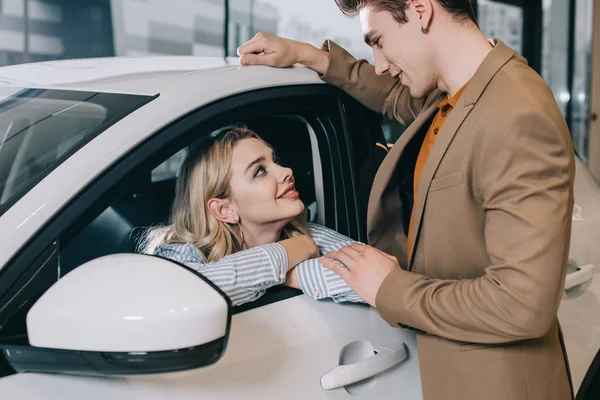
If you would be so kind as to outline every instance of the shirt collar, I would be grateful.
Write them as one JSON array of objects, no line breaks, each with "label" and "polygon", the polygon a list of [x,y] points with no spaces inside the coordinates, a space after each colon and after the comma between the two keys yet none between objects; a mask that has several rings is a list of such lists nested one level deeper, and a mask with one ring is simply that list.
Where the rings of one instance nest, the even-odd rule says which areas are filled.
[{"label": "shirt collar", "polygon": [[449,105],[451,108],[455,108],[458,101],[463,93],[469,82],[468,80],[468,82],[464,84],[454,96],[447,98],[437,104],[438,108],[442,109]]}]

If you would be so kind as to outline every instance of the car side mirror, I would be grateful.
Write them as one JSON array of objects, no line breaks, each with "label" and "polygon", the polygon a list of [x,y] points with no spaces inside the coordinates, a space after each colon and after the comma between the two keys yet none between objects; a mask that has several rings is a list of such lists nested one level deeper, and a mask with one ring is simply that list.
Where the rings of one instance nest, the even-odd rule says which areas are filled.
[{"label": "car side mirror", "polygon": [[179,371],[211,365],[220,359],[226,347],[231,321],[231,302],[223,292],[200,274],[182,265],[162,258],[136,254],[119,254],[101,257],[88,262],[70,272],[52,286],[33,306],[27,314],[27,332],[30,346],[2,345],[3,350],[11,366],[19,372],[60,372],[90,375],[133,375]]}]

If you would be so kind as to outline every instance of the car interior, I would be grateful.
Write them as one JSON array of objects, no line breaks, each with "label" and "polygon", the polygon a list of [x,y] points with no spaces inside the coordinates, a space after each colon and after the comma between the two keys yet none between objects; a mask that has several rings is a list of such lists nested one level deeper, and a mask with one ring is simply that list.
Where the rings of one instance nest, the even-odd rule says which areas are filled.
[{"label": "car interior", "polygon": [[575,398],[575,400],[595,400],[600,398],[600,349],[596,354],[596,355],[589,368],[583,380]]},{"label": "car interior", "polygon": [[[87,261],[109,254],[136,252],[138,244],[147,228],[168,223],[172,202],[174,198],[178,167],[188,148],[184,148],[147,173],[124,194],[115,201],[67,243],[61,244],[60,263],[60,275],[65,274]],[[311,127],[297,116],[279,116],[252,121],[243,121],[242,125],[254,130],[268,143],[274,147],[282,164],[291,168],[294,172],[296,186],[306,207],[308,220],[323,223],[323,215],[317,215],[317,199],[323,195],[319,184],[321,175],[315,176],[320,170],[320,161],[316,144],[316,138],[311,136]]]}]

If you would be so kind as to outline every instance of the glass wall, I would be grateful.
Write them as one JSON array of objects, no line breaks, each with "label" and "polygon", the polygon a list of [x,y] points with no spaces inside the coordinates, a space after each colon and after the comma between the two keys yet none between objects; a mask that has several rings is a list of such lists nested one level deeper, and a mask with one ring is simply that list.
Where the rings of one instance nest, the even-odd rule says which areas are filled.
[{"label": "glass wall", "polygon": [[[571,107],[570,128],[575,148],[579,155],[587,162],[590,122],[591,79],[593,24],[593,0],[577,0],[576,5],[575,28],[573,82],[572,92],[570,96],[572,105]],[[600,6],[598,2],[596,6]]]},{"label": "glass wall", "polygon": [[522,7],[497,2],[489,0],[477,0],[478,6],[478,22],[481,29],[487,38],[497,38],[503,41],[507,45],[519,53],[522,53],[523,25],[523,11]]},{"label": "glass wall", "polygon": [[568,85],[568,77],[569,33],[569,0],[543,0],[543,35],[542,58],[542,75],[553,91],[556,100],[562,112],[566,117],[567,105],[570,99],[570,95]]},{"label": "glass wall", "polygon": [[66,58],[110,56],[114,54],[112,36],[110,9],[108,0],[89,0],[78,2],[68,2],[57,0],[0,0],[0,66],[29,62],[42,61]]},{"label": "glass wall", "polygon": [[225,10],[223,0],[177,0],[177,8],[171,1],[157,0],[110,0],[114,35],[115,51],[116,56],[178,55],[224,56],[224,30]]},{"label": "glass wall", "polygon": [[[589,113],[590,86],[591,80],[591,57],[593,14],[593,0],[575,0],[575,19],[573,49],[569,48],[570,26],[569,16],[571,0],[543,0],[544,22],[542,60],[542,75],[552,89],[558,104],[569,123],[574,146],[581,158],[586,162],[588,151]],[[574,56],[569,67],[569,57]]]},{"label": "glass wall", "polygon": [[[80,57],[166,55],[235,56],[237,47],[252,37],[259,31],[275,34],[320,46],[324,39],[329,38],[341,45],[357,57],[372,61],[372,50],[364,44],[358,19],[345,17],[331,0],[87,0],[83,1],[47,0],[0,0],[0,66],[27,62]],[[549,84],[562,111],[569,122],[575,146],[582,158],[586,159],[589,124],[590,70],[593,0],[543,0],[543,34],[541,54],[536,56],[542,75]],[[519,53],[528,48],[524,40],[534,27],[524,21],[529,2],[514,0],[477,0],[478,22],[486,37],[498,37]],[[389,140],[394,141],[402,130],[387,123],[384,127]],[[575,29],[570,29],[570,6],[575,4]]]},{"label": "glass wall", "polygon": [[[350,18],[343,15],[332,0],[260,0],[255,2],[261,4],[265,8],[269,8],[277,22],[275,33],[281,36],[309,43],[319,48],[325,39],[330,39],[342,46],[357,58],[372,60],[372,51],[364,42],[358,17]],[[255,12],[254,17],[262,14]],[[254,33],[262,29],[254,29]],[[270,34],[274,31],[266,31]]]},{"label": "glass wall", "polygon": [[172,3],[164,0],[111,0],[115,49],[116,55],[133,56],[165,54],[215,56],[223,56],[227,50],[227,56],[236,56],[237,48],[260,31],[303,41],[319,47],[324,39],[329,38],[339,43],[357,57],[371,59],[371,50],[364,44],[358,20],[345,17],[338,9],[333,1],[311,0],[300,2],[293,0],[228,0],[227,46],[225,46],[225,0],[177,0],[177,7],[173,7]]}]

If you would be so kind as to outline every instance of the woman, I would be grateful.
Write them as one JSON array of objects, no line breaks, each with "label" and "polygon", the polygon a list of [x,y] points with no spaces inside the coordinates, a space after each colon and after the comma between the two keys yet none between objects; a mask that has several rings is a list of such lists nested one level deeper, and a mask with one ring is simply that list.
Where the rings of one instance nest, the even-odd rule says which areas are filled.
[{"label": "woman", "polygon": [[192,150],[182,165],[177,183],[170,225],[151,229],[145,241],[144,252],[168,258],[182,263],[198,271],[222,289],[230,298],[234,306],[255,300],[264,294],[267,288],[284,283],[301,290],[310,297],[317,299],[329,297],[336,301],[363,302],[338,275],[321,265],[318,257],[355,241],[320,225],[306,223],[303,204],[295,188],[292,170],[279,165],[272,148],[250,129],[234,128],[214,138],[214,142],[208,148]]}]

